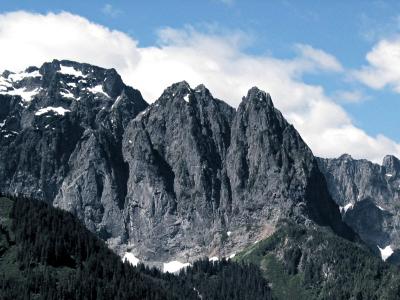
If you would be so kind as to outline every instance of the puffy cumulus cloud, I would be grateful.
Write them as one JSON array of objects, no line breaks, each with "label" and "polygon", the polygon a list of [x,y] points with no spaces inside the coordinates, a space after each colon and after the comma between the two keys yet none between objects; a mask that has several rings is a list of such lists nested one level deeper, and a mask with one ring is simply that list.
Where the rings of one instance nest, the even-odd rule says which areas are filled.
[{"label": "puffy cumulus cloud", "polygon": [[400,68],[398,67],[400,64],[400,37],[392,39],[384,39],[377,43],[367,55],[366,58],[369,64],[354,72],[354,76],[359,80],[368,86],[375,89],[381,89],[387,86],[391,87],[395,92],[400,93]]},{"label": "puffy cumulus cloud", "polygon": [[0,62],[0,69],[21,70],[30,65],[39,65],[54,58],[62,58],[81,61],[119,69],[126,68],[134,68],[138,61],[139,55],[137,48],[137,42],[127,35],[121,32],[111,30],[98,24],[93,23],[79,16],[64,12],[57,14],[51,13],[44,15],[25,12],[14,12],[0,15],[0,51],[2,58]]},{"label": "puffy cumulus cloud", "polygon": [[338,71],[343,71],[343,68],[339,61],[333,56],[319,49],[314,48],[309,45],[301,44],[297,44],[296,47],[298,50],[303,56],[303,57],[308,59],[317,66],[324,70]]},{"label": "puffy cumulus cloud", "polygon": [[39,65],[54,58],[75,60],[117,69],[126,83],[138,88],[149,102],[153,102],[167,86],[176,81],[187,80],[193,87],[203,82],[216,97],[224,100],[233,106],[237,106],[250,87],[257,86],[271,93],[275,104],[300,132],[315,154],[326,157],[334,157],[346,152],[358,158],[364,157],[379,162],[385,154],[400,155],[400,145],[383,136],[372,137],[353,125],[351,120],[344,110],[327,96],[321,86],[307,84],[302,80],[303,74],[321,72],[342,72],[343,68],[336,58],[325,52],[307,45],[296,45],[297,55],[291,59],[278,59],[270,55],[247,55],[243,48],[250,43],[247,34],[239,31],[224,34],[202,33],[189,26],[181,30],[166,28],[159,32],[159,45],[152,47],[139,47],[137,41],[122,32],[114,31],[78,16],[66,13],[40,15],[24,12],[16,12],[0,15],[0,47],[3,59],[0,63],[0,69],[20,70],[29,65]]}]

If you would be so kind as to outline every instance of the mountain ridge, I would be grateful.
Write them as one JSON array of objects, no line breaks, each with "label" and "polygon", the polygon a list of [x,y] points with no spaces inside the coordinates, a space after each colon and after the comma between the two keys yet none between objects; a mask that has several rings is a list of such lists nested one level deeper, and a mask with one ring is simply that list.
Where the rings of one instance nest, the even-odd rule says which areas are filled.
[{"label": "mountain ridge", "polygon": [[[28,68],[28,74],[38,72],[41,76],[9,82],[10,73],[5,75],[9,85],[0,93],[0,111],[4,108],[5,114],[0,115],[2,148],[0,154],[8,159],[0,163],[2,174],[0,189],[7,193],[20,193],[44,200],[72,213],[82,220],[89,229],[108,242],[109,246],[122,255],[127,251],[143,260],[158,263],[172,260],[191,261],[202,256],[230,256],[247,245],[272,234],[279,220],[288,217],[305,224],[312,223],[331,227],[337,234],[356,240],[353,231],[342,222],[338,207],[331,198],[314,156],[293,126],[288,123],[274,106],[270,95],[253,87],[236,110],[220,100],[216,99],[203,84],[193,89],[184,81],[168,87],[157,101],[148,106],[138,91],[124,85],[116,70],[108,70],[74,62],[56,60],[39,68]],[[29,101],[16,94],[32,90],[36,93]]]}]

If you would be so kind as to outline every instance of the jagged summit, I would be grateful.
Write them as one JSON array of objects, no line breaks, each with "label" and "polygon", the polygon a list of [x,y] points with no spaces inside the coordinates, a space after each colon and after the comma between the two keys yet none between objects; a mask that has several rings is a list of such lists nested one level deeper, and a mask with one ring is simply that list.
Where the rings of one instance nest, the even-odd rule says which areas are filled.
[{"label": "jagged summit", "polygon": [[261,90],[257,87],[252,87],[248,92],[246,98],[245,96],[245,101],[249,101],[247,102],[254,101],[258,101],[266,103],[271,106],[273,106],[273,103],[270,94],[265,92],[266,91]]},{"label": "jagged summit", "polygon": [[[400,164],[398,159],[392,155],[385,156],[381,165],[362,159],[349,159],[348,155],[343,155],[338,158],[332,159],[318,159],[320,169],[324,174],[327,180],[329,190],[333,198],[341,207],[344,221],[351,226],[370,247],[375,252],[380,256],[379,249],[391,249],[394,251],[400,251],[400,237],[399,232],[400,216],[398,212],[398,204],[400,200]],[[396,260],[399,264],[400,260],[397,256]]]},{"label": "jagged summit", "polygon": [[40,68],[36,67],[29,67],[24,71],[16,73],[5,71],[0,78],[0,94],[14,96],[20,96],[25,104],[46,93],[51,93],[53,98],[58,91],[62,97],[80,100],[84,92],[102,95],[110,98],[114,98],[120,95],[125,86],[119,74],[113,69],[106,69],[91,65],[67,60],[54,60],[51,62],[44,63]]},{"label": "jagged summit", "polygon": [[386,155],[383,160],[383,164],[382,165],[387,169],[388,173],[396,173],[400,172],[400,161],[396,156],[392,155]]},{"label": "jagged summit", "polygon": [[[38,68],[30,68],[18,75],[9,74],[1,79],[0,112],[0,156],[8,158],[0,161],[0,190],[10,193],[21,193],[42,199],[78,216],[88,228],[107,241],[111,247],[122,253],[129,249],[133,255],[144,261],[162,262],[177,260],[183,263],[200,257],[229,256],[246,246],[270,235],[282,219],[289,218],[299,223],[328,226],[341,235],[352,238],[353,234],[342,222],[338,207],[330,197],[314,156],[299,134],[274,107],[270,95],[253,87],[236,110],[224,102],[215,98],[203,84],[193,89],[184,81],[173,84],[164,91],[158,100],[149,106],[137,90],[125,85],[115,71],[69,61],[55,60]],[[34,91],[28,101],[18,94]]]},{"label": "jagged summit", "polygon": [[343,160],[353,160],[352,156],[349,154],[345,153],[341,155],[338,159]]}]

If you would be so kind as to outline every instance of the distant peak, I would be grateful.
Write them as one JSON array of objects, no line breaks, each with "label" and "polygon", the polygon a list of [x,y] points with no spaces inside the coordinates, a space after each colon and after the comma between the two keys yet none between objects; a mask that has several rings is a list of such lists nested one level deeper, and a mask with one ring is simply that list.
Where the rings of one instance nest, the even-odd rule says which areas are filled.
[{"label": "distant peak", "polygon": [[189,102],[189,95],[191,95],[193,91],[190,86],[186,81],[182,81],[173,84],[165,90],[160,98],[174,99],[178,99],[182,98],[183,99],[187,102]]},{"label": "distant peak", "polygon": [[265,92],[266,91],[261,90],[257,87],[252,87],[248,92],[246,98],[245,96],[245,101],[259,101],[264,102],[271,106],[273,106],[273,103],[270,94]]},{"label": "distant peak", "polygon": [[344,160],[353,160],[353,159],[350,154],[345,153],[343,154],[339,157],[339,159]]},{"label": "distant peak", "polygon": [[183,91],[184,92],[191,91],[191,88],[187,81],[182,81],[173,84],[167,89],[171,89],[169,90],[177,92]]},{"label": "distant peak", "polygon": [[383,166],[394,171],[395,170],[400,170],[400,162],[398,158],[393,155],[386,155],[383,160]]}]

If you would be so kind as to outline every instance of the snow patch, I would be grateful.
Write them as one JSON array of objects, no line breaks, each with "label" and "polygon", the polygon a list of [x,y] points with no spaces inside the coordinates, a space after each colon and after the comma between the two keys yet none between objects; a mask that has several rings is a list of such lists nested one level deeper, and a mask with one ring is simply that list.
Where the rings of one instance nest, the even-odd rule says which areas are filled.
[{"label": "snow patch", "polygon": [[38,110],[35,114],[37,116],[39,116],[45,114],[49,112],[52,112],[59,115],[66,115],[64,114],[71,111],[66,109],[65,109],[62,107],[46,107]]},{"label": "snow patch", "polygon": [[187,94],[183,97],[184,101],[186,101],[188,104],[189,102],[189,94]]},{"label": "snow patch", "polygon": [[382,260],[385,261],[393,254],[393,251],[390,245],[385,247],[386,248],[380,248],[379,245],[377,246],[380,252]]},{"label": "snow patch", "polygon": [[123,262],[127,262],[131,264],[133,266],[137,266],[137,264],[141,261],[131,253],[130,252],[126,252],[122,259]]},{"label": "snow patch", "polygon": [[230,231],[228,231],[227,234],[228,237],[231,236],[232,232]]},{"label": "snow patch", "polygon": [[6,91],[9,89],[7,88],[12,88],[12,84],[5,78],[1,76],[0,77],[0,91]]},{"label": "snow patch", "polygon": [[68,86],[76,88],[76,83],[72,82],[66,84],[68,85]]},{"label": "snow patch", "polygon": [[89,88],[87,88],[87,90],[94,94],[98,94],[99,93],[103,94],[108,97],[110,98],[110,96],[106,93],[104,91],[102,85],[97,85],[97,86]]},{"label": "snow patch", "polygon": [[344,212],[345,214],[347,211],[348,210],[353,208],[353,204],[351,203],[349,203],[344,206],[339,206],[341,214],[342,213]]},{"label": "snow patch", "polygon": [[394,175],[392,174],[387,173],[386,175],[385,173],[385,176],[390,178],[391,177]]},{"label": "snow patch", "polygon": [[64,91],[60,91],[61,96],[65,97],[66,98],[74,98],[74,96],[70,91],[65,89]]},{"label": "snow patch", "polygon": [[209,259],[210,262],[215,262],[219,261],[219,258],[215,256],[214,256],[210,258]]},{"label": "snow patch", "polygon": [[60,70],[58,72],[62,74],[69,75],[76,77],[88,77],[81,72],[82,71],[77,70],[73,67],[69,67],[61,65],[60,68]]},{"label": "snow patch", "polygon": [[38,94],[40,90],[40,88],[35,89],[30,91],[27,91],[26,88],[18,88],[20,89],[16,89],[5,91],[0,91],[0,94],[14,96],[19,96],[26,102],[30,102],[34,96]]},{"label": "snow patch", "polygon": [[385,209],[378,205],[376,205],[381,211],[385,211]]},{"label": "snow patch", "polygon": [[115,109],[113,108],[119,103],[122,98],[121,94],[120,96],[118,96],[116,100],[111,107],[111,109]]},{"label": "snow patch", "polygon": [[191,266],[191,264],[189,263],[182,263],[178,261],[170,261],[172,262],[164,263],[163,266],[163,272],[165,273],[167,272],[172,273],[176,273],[182,269]]},{"label": "snow patch", "polygon": [[229,257],[229,259],[233,259],[236,255],[236,253],[232,253]]},{"label": "snow patch", "polygon": [[26,72],[14,73],[13,73],[8,76],[8,79],[12,80],[10,81],[16,82],[20,81],[25,78],[30,77],[39,77],[43,76],[38,72],[40,71],[37,70],[29,73]]}]

